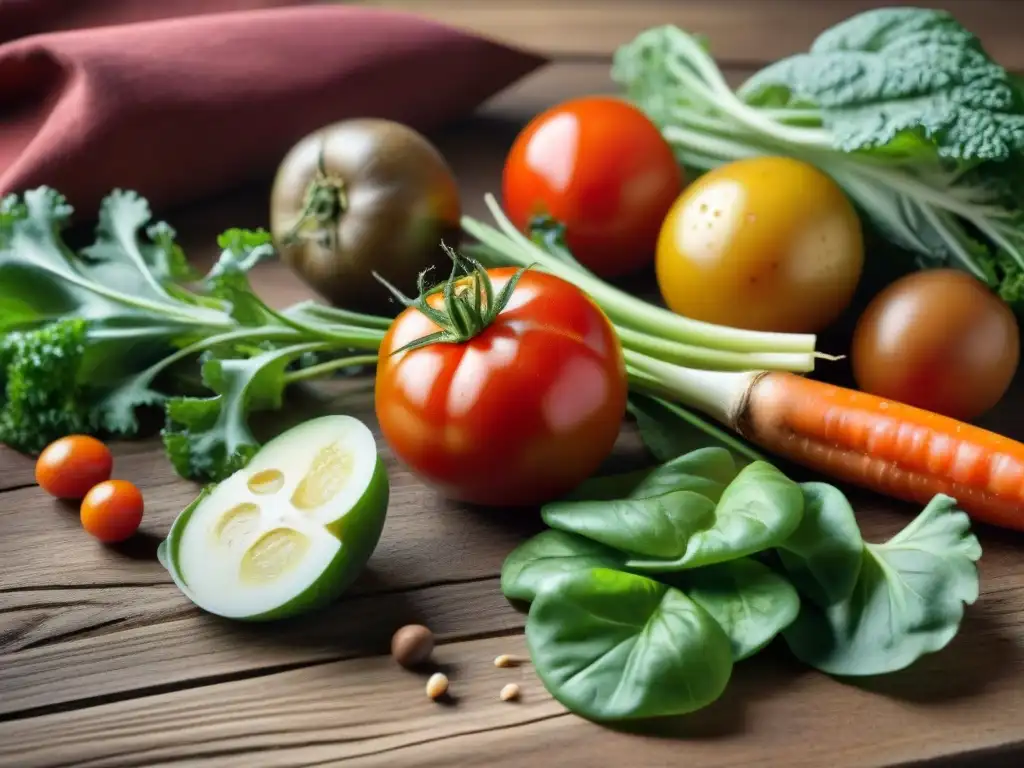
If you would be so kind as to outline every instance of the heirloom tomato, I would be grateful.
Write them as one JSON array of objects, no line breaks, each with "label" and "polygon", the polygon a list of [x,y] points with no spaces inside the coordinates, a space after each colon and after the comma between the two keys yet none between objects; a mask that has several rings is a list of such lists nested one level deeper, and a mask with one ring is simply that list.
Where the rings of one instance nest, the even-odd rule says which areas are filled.
[{"label": "heirloom tomato", "polygon": [[521,131],[507,157],[503,177],[503,205],[511,221],[524,232],[535,216],[549,216],[564,226],[566,245],[576,260],[601,277],[614,279],[652,263],[661,222],[682,189],[683,175],[669,145],[645,113],[624,100],[608,96],[590,96],[569,100],[538,115]]},{"label": "heirloom tomato", "polygon": [[665,219],[658,242],[655,268],[660,291],[668,307],[679,314],[696,320],[751,330],[816,334],[831,324],[850,305],[861,276],[864,254],[861,224],[852,205],[835,181],[812,165],[789,157],[765,157],[744,159],[720,166],[698,178],[679,198]]},{"label": "heirloom tomato", "polygon": [[873,298],[859,319],[852,339],[851,362],[856,385],[867,392],[961,420],[973,420],[995,406],[1009,389],[1020,361],[1020,332],[1014,312],[986,285],[965,271],[949,268],[916,271],[890,284]]},{"label": "heirloom tomato", "polygon": [[383,436],[397,458],[415,474],[451,498],[475,504],[513,506],[540,504],[571,490],[598,469],[613,447],[625,412],[627,382],[621,345],[611,324],[597,305],[577,287],[548,273],[510,268],[485,269],[477,264],[473,275],[455,278],[455,290],[423,296],[398,315],[385,336],[380,349],[376,379],[375,408]]}]

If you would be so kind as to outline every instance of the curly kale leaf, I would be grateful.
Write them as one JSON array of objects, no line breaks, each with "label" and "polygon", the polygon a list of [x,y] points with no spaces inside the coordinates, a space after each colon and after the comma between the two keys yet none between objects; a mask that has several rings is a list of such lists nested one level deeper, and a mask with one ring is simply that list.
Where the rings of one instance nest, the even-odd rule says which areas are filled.
[{"label": "curly kale leaf", "polygon": [[978,39],[945,11],[916,8],[883,8],[858,14],[822,33],[807,52],[784,59],[755,74],[738,92],[749,104],[820,108],[823,123],[834,135],[834,147],[846,152],[884,148],[896,141],[901,152],[911,150],[921,138],[932,144],[940,157],[969,162],[1006,159],[1024,149],[1024,99],[1005,70],[989,58]]},{"label": "curly kale leaf", "polygon": [[202,365],[202,382],[217,395],[209,398],[178,397],[167,401],[167,423],[163,432],[164,444],[176,472],[184,477],[205,481],[219,481],[245,465],[260,445],[249,428],[247,417],[250,412],[280,408],[287,381],[285,374],[292,361],[306,353],[317,349],[320,344],[310,343],[275,349],[247,358],[223,360],[209,355]]},{"label": "curly kale leaf", "polygon": [[[4,352],[0,360],[0,380],[5,388],[0,441],[31,453],[72,430],[132,436],[138,430],[137,407],[160,404],[166,396],[157,386],[157,377],[181,357],[179,351],[197,343],[212,342],[239,329],[221,299],[188,290],[183,283],[196,277],[174,239],[174,229],[162,222],[152,222],[148,203],[133,192],[115,190],[102,201],[94,242],[76,253],[62,238],[73,209],[58,191],[42,186],[19,195],[9,195],[0,202],[0,330]],[[232,255],[238,275],[246,268],[249,251],[246,238],[261,239],[236,230],[230,239],[238,245]]]}]

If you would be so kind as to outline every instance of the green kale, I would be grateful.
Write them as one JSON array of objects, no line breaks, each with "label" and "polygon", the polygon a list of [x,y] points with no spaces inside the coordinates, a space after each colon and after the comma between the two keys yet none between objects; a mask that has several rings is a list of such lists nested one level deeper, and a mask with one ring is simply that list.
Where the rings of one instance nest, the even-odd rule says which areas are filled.
[{"label": "green kale", "polygon": [[822,125],[832,133],[832,146],[845,152],[888,147],[896,140],[903,149],[916,146],[959,161],[1007,160],[1024,148],[1024,100],[1014,87],[1005,69],[990,60],[978,39],[945,11],[916,8],[884,8],[856,15],[819,35],[809,52],[786,58],[758,72],[743,85],[738,95],[751,105],[820,107]]},{"label": "green kale", "polygon": [[733,92],[701,40],[671,25],[647,29],[616,52],[612,75],[630,98],[659,126],[682,164],[698,172],[740,159],[762,155],[788,155],[817,166],[835,179],[871,226],[894,245],[913,254],[918,267],[954,266],[969,272],[992,287],[1019,312],[1024,312],[1024,93],[1019,81],[990,59],[976,38],[946,12],[919,8],[889,8],[860,13],[821,34],[809,50],[766,67]]},{"label": "green kale", "polygon": [[[115,190],[101,204],[93,243],[75,252],[62,239],[73,209],[58,191],[42,187],[0,200],[0,443],[31,454],[70,432],[131,437],[139,433],[138,409],[164,405],[167,415],[164,442],[175,469],[186,478],[217,481],[245,462],[258,447],[246,422],[251,411],[280,407],[283,390],[290,383],[373,360],[372,356],[345,357],[351,349],[375,352],[388,323],[383,319],[356,315],[306,302],[279,314],[254,295],[248,280],[248,270],[275,254],[267,232],[230,229],[217,240],[223,252],[207,276],[194,272],[168,223],[152,221],[148,202],[134,192]],[[202,383],[212,391],[212,397],[191,397],[179,390],[175,372],[201,363]]]}]

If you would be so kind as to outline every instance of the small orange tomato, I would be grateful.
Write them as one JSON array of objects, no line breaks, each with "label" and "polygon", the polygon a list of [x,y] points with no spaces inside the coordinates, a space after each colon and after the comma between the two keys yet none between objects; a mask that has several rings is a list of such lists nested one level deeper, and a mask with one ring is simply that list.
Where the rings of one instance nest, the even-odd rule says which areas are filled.
[{"label": "small orange tomato", "polygon": [[83,499],[80,512],[81,524],[88,533],[101,541],[109,543],[124,541],[135,533],[141,523],[144,507],[142,494],[134,484],[123,480],[106,480],[93,487]]},{"label": "small orange tomato", "polygon": [[55,497],[65,499],[82,499],[93,486],[110,478],[113,465],[112,454],[107,446],[95,438],[85,435],[70,435],[52,442],[38,456],[35,467],[35,479],[39,486],[46,492]]}]

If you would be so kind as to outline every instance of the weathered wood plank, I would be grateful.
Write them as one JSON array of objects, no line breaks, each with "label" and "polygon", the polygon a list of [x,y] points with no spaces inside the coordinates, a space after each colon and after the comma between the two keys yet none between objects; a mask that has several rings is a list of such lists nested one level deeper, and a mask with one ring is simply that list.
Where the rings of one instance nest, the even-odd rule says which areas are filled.
[{"label": "weathered wood plank", "polygon": [[[807,49],[814,38],[828,27],[864,10],[894,5],[886,0],[635,0],[589,0],[585,3],[531,0],[355,0],[362,3],[409,11],[555,56],[610,56],[616,48],[647,28],[668,23],[708,37],[715,57],[726,63],[762,64]],[[977,35],[993,57],[1009,68],[1024,69],[1024,52],[1019,44],[1019,30],[1024,21],[1024,4],[1002,0],[906,0],[895,5],[932,7],[951,11],[961,23]]]},{"label": "weathered wood plank", "polygon": [[[262,766],[329,764],[368,766],[508,766],[543,764],[557,754],[559,766],[638,765],[676,765],[727,766],[761,764],[769,755],[773,764],[807,767],[896,765],[935,756],[1022,747],[1024,736],[1018,725],[1019,690],[1015,679],[1024,649],[1001,634],[1007,626],[975,623],[949,649],[904,674],[902,682],[845,685],[794,664],[777,646],[737,667],[723,699],[698,714],[619,731],[596,726],[569,714],[546,694],[530,668],[494,669],[494,655],[525,651],[522,635],[441,645],[434,656],[452,678],[452,705],[430,703],[422,693],[424,679],[400,669],[386,656],[338,662],[33,718],[0,723],[0,764],[16,757],[18,766],[150,766],[171,760],[203,765]],[[511,680],[523,686],[523,699],[516,703],[500,703],[496,693]]]},{"label": "weathered wood plank", "polygon": [[56,643],[0,656],[0,720],[25,717],[34,711],[77,707],[169,689],[195,688],[211,681],[267,675],[272,671],[361,656],[386,654],[392,633],[408,622],[429,625],[439,641],[507,633],[523,628],[524,617],[510,607],[501,594],[496,577],[478,581],[346,599],[314,615],[266,625],[237,624],[204,614],[169,594],[171,587],[136,592],[139,600],[161,599],[180,619],[157,623],[154,614],[132,629],[118,629],[102,636]]},{"label": "weathered wood plank", "polygon": [[[193,761],[211,765],[265,766],[305,765],[392,753],[399,748],[428,744],[431,752],[448,736],[493,730],[560,715],[565,711],[551,700],[526,669],[496,669],[492,662],[496,654],[522,651],[520,636],[441,645],[434,656],[452,680],[450,704],[432,703],[423,692],[425,677],[401,669],[387,656],[332,663],[258,678],[157,695],[65,713],[0,723],[0,764],[23,767],[68,765],[87,766],[151,766],[170,761]],[[513,680],[524,687],[520,703],[503,703],[497,698],[501,686]]]},{"label": "weathered wood plank", "polygon": [[[24,599],[29,616],[45,618],[32,649],[23,642],[13,647],[16,652],[0,655],[0,720],[32,709],[89,704],[90,700],[179,684],[191,686],[227,675],[252,676],[265,670],[386,651],[386,641],[397,627],[410,622],[428,623],[440,635],[453,638],[507,631],[522,626],[523,619],[501,596],[497,577],[503,557],[522,538],[516,531],[471,531],[427,544],[440,576],[467,581],[419,589],[398,590],[389,581],[393,558],[374,556],[369,570],[351,596],[315,615],[268,625],[235,624],[199,612],[167,583],[131,588],[88,588],[32,592]],[[956,651],[975,655],[971,639],[997,640],[1012,649],[1012,662],[1024,648],[1024,582],[1019,566],[1019,543],[1010,537],[982,534],[985,553],[981,561],[982,598],[969,612]],[[858,498],[862,524],[867,538],[880,541],[907,522],[904,516],[864,508],[870,499]],[[473,570],[486,572],[482,578],[470,581],[465,568],[450,568],[453,548],[495,553],[493,558],[479,557]],[[59,633],[75,620],[101,622],[102,636],[65,640],[41,632]],[[1016,674],[1013,664],[1007,668],[1005,654],[987,656],[978,662],[987,674]],[[424,538],[405,525],[386,532],[383,547],[400,542],[422,542]],[[952,650],[921,663],[925,670],[935,668],[937,660],[956,665],[962,663]],[[915,672],[904,680],[919,687],[923,673]],[[7,615],[15,620],[21,612],[14,605]],[[119,600],[102,603],[113,589]],[[413,570],[409,583],[424,576]],[[917,693],[913,687],[901,692],[903,696]],[[65,615],[69,608],[85,616]],[[30,603],[50,598],[52,604]]]}]

